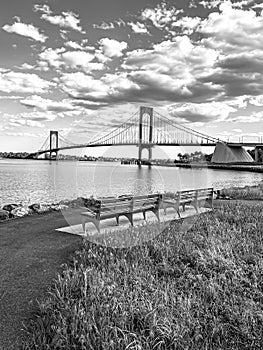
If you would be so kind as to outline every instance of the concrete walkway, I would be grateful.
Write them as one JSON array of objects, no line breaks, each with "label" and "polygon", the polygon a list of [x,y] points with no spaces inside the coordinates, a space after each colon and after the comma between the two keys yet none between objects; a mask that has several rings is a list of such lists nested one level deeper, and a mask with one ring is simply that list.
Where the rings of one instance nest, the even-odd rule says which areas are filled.
[{"label": "concrete walkway", "polygon": [[40,300],[47,296],[47,292],[58,272],[62,271],[61,264],[68,262],[74,251],[78,249],[82,241],[81,237],[55,231],[56,228],[67,225],[66,221],[60,212],[53,212],[51,213],[31,216],[8,221],[0,224],[0,350],[14,349],[18,349],[25,335],[23,331],[23,322],[27,321],[33,316],[36,303],[36,299]]}]

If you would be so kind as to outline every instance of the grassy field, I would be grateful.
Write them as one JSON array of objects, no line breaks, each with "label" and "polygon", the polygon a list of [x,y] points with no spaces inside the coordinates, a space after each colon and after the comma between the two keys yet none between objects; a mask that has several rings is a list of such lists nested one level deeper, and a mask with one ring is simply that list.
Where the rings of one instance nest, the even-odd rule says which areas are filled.
[{"label": "grassy field", "polygon": [[252,186],[238,187],[227,188],[220,191],[221,195],[229,197],[233,199],[237,199],[256,200],[262,200],[263,198],[263,182],[262,182],[257,185]]},{"label": "grassy field", "polygon": [[263,349],[263,249],[262,238],[263,226],[262,205],[235,204],[227,203],[224,207],[200,216],[189,231],[180,230],[181,222],[173,223],[152,241],[129,249],[113,249],[85,242],[82,251],[77,251],[74,264],[65,268],[64,273],[58,277],[49,298],[39,304],[38,314],[28,327],[28,342],[22,349],[79,349],[122,350],[211,349]]}]

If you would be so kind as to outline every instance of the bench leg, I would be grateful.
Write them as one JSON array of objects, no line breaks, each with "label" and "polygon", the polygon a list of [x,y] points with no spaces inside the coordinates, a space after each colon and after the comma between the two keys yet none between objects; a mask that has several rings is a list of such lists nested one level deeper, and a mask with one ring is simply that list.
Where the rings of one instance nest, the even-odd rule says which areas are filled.
[{"label": "bench leg", "polygon": [[116,223],[118,227],[119,225],[119,215],[116,215]]},{"label": "bench leg", "polygon": [[130,214],[126,214],[123,216],[127,217],[127,218],[131,224],[132,227],[133,225],[133,215],[131,212]]},{"label": "bench leg", "polygon": [[198,201],[196,201],[192,203],[196,211],[197,214],[199,212],[198,208],[199,209]]},{"label": "bench leg", "polygon": [[85,225],[88,221],[89,222],[93,223],[99,233],[100,233],[100,222],[98,220],[86,218],[82,218],[82,225],[84,233],[86,233]]},{"label": "bench leg", "polygon": [[175,209],[177,213],[179,218],[181,218],[180,214],[179,207],[177,204],[174,208]]},{"label": "bench leg", "polygon": [[186,204],[182,204],[183,211],[185,211],[185,208]]},{"label": "bench leg", "polygon": [[86,233],[85,228],[86,221],[85,218],[82,218],[82,226],[84,233]]},{"label": "bench leg", "polygon": [[160,221],[159,212],[159,210],[157,209],[152,209],[151,211],[155,214],[158,220],[159,221]]},{"label": "bench leg", "polygon": [[146,219],[146,213],[147,212],[143,211],[143,217],[145,221]]}]

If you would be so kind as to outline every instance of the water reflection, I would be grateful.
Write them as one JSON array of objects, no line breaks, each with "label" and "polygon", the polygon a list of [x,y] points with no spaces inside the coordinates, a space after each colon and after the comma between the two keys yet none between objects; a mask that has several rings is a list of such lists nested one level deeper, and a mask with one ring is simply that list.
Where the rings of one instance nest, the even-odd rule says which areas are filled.
[{"label": "water reflection", "polygon": [[71,199],[81,196],[87,197],[91,195],[98,196],[113,196],[130,193],[137,195],[156,192],[170,191],[211,186],[217,189],[232,186],[242,186],[255,184],[263,180],[263,174],[258,173],[216,170],[208,169],[190,169],[162,167],[158,167],[154,166],[150,167],[143,166],[140,168],[135,165],[121,165],[120,163],[84,162],[76,162],[66,161],[54,162],[26,160],[0,160],[0,205],[8,203],[24,201],[32,203],[35,202],[54,202],[64,199]]}]

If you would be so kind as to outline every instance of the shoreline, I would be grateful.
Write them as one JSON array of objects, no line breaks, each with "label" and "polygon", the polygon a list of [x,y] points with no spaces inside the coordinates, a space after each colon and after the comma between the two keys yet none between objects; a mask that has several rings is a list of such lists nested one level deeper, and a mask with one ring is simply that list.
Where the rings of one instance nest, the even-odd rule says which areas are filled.
[{"label": "shoreline", "polygon": [[168,167],[187,168],[193,168],[198,169],[198,168],[202,169],[204,168],[220,170],[228,170],[243,171],[254,172],[263,173],[263,163],[261,166],[257,164],[258,165],[250,165],[250,166],[246,164],[231,164],[227,165],[223,164],[219,164],[199,163],[173,163],[161,164],[155,163],[151,165],[158,166]]}]

